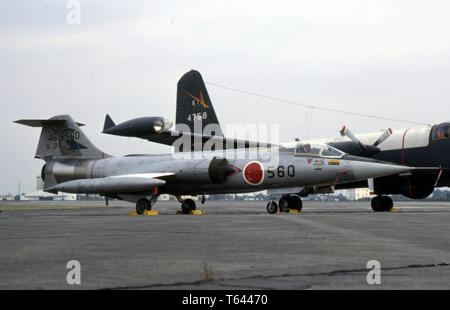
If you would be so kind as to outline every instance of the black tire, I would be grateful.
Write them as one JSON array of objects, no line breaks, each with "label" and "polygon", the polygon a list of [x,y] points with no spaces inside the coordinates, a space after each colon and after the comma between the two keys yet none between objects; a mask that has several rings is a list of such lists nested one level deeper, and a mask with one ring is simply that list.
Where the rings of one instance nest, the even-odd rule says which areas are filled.
[{"label": "black tire", "polygon": [[194,200],[190,199],[185,199],[182,204],[181,206],[183,214],[190,214],[191,211],[196,210],[196,204]]},{"label": "black tire", "polygon": [[294,209],[299,211],[299,213],[302,209],[302,201],[300,197],[296,195],[294,195],[290,197],[289,206],[290,209]]},{"label": "black tire", "polygon": [[143,198],[145,199],[141,199],[136,202],[136,210],[137,214],[141,215],[142,213],[143,215],[146,210],[151,210],[151,205],[148,199]]},{"label": "black tire", "polygon": [[274,201],[269,201],[266,207],[268,213],[273,214],[277,212],[278,208],[278,206],[276,202]]},{"label": "black tire", "polygon": [[290,201],[290,197],[288,196],[282,196],[279,201],[278,205],[281,213],[286,212],[289,210],[291,204]]},{"label": "black tire", "polygon": [[393,203],[392,199],[388,196],[382,196],[381,198],[381,202],[383,210],[383,211],[390,212],[393,207]]},{"label": "black tire", "polygon": [[375,212],[379,212],[384,211],[383,209],[382,198],[381,196],[377,196],[372,199],[371,204],[372,210]]}]

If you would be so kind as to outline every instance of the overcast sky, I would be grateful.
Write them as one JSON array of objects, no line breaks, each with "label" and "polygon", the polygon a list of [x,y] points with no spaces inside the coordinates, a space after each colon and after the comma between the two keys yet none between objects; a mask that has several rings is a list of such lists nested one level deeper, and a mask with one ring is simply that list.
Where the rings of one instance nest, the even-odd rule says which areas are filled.
[{"label": "overcast sky", "polygon": [[[17,193],[20,180],[23,193],[35,190],[35,178],[44,162],[33,158],[40,133],[40,129],[21,126],[11,122],[24,118],[47,118],[59,114],[70,114],[75,120],[86,124],[83,130],[98,147],[108,153],[119,156],[131,153],[154,153],[169,152],[170,148],[139,140],[100,134],[106,112],[117,122],[141,116],[162,116],[175,120],[176,82],[189,69],[199,70],[205,81],[307,104],[432,124],[450,120],[450,3],[446,1],[150,1],[81,1],[81,24],[69,24],[66,17],[71,11],[64,0],[33,1],[5,0],[0,2],[0,34],[1,170],[0,193]],[[279,123],[281,141],[289,141],[296,137],[315,138],[336,136],[344,123],[356,133],[377,130],[389,127],[396,128],[411,126],[407,124],[369,119],[314,110],[307,126],[303,126],[307,109],[233,92],[210,85],[208,90],[221,123]]]}]

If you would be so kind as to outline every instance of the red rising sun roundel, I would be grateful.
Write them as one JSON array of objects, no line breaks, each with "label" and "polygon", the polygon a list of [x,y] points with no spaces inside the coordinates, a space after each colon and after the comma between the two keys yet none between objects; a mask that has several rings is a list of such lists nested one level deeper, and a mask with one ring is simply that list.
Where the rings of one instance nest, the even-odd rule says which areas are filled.
[{"label": "red rising sun roundel", "polygon": [[246,164],[246,165],[243,170],[243,175],[244,179],[248,184],[253,185],[257,185],[261,184],[264,178],[264,170],[262,164],[257,161],[253,161]]}]

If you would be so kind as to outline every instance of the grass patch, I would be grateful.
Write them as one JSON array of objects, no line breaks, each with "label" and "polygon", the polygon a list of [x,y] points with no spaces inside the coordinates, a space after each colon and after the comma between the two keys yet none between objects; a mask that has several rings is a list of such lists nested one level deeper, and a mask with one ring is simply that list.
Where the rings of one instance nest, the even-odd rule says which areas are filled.
[{"label": "grass patch", "polygon": [[204,281],[214,281],[216,280],[216,276],[215,278],[212,268],[208,263],[204,262],[203,263],[203,267]]}]

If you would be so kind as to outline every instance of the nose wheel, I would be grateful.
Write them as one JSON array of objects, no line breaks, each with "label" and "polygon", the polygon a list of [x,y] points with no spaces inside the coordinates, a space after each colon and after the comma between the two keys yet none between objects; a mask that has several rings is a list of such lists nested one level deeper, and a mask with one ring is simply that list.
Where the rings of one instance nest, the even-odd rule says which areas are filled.
[{"label": "nose wheel", "polygon": [[371,206],[374,212],[378,212],[389,211],[393,208],[393,203],[392,199],[388,196],[377,196],[373,198],[371,202]]},{"label": "nose wheel", "polygon": [[272,200],[270,201],[269,201],[266,208],[268,213],[273,214],[277,212],[278,208],[278,204],[273,200]]}]

